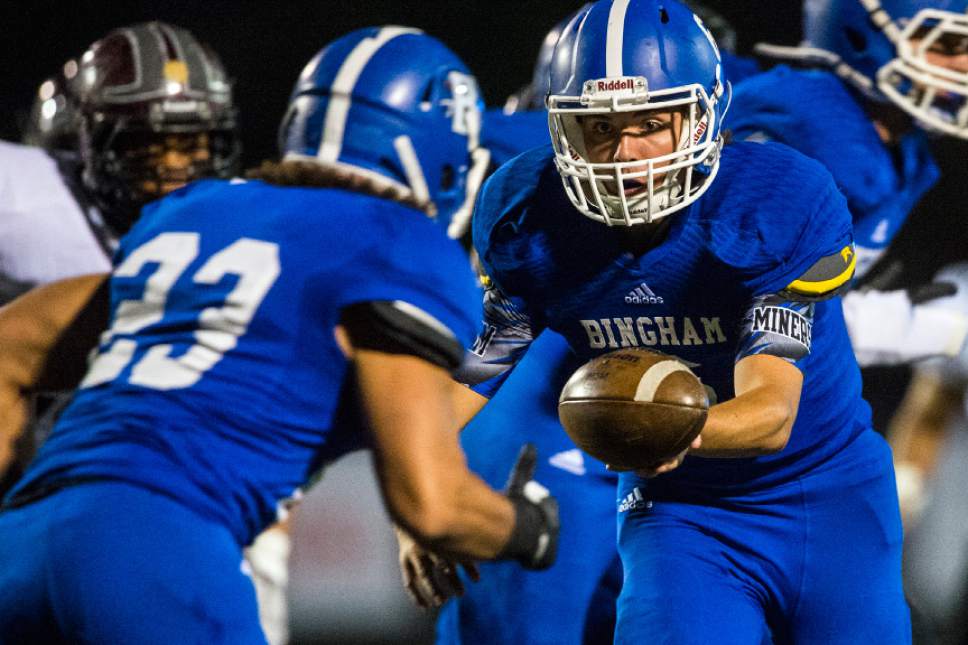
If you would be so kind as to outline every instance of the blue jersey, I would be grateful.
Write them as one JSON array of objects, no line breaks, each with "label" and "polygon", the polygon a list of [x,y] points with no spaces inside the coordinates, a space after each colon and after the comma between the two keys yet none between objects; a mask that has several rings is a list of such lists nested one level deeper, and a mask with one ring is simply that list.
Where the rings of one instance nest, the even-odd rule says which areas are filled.
[{"label": "blue jersey", "polygon": [[112,323],[78,393],[23,480],[12,493],[64,481],[91,478],[120,479],[164,494],[229,527],[243,544],[277,518],[277,505],[294,496],[321,465],[367,443],[357,418],[348,376],[348,365],[333,336],[343,307],[365,301],[403,301],[432,316],[464,343],[472,341],[480,314],[480,293],[463,250],[423,213],[385,200],[335,189],[277,187],[258,182],[205,181],[192,185],[149,207],[122,243],[111,282]]},{"label": "blue jersey", "polygon": [[539,146],[550,146],[550,137],[547,111],[523,111],[506,114],[499,108],[491,108],[484,113],[480,144],[491,152],[492,163],[496,166],[501,166],[512,158],[523,152]]},{"label": "blue jersey", "polygon": [[831,72],[819,70],[795,70],[785,66],[779,66],[767,72],[751,77],[736,85],[730,109],[728,125],[737,139],[772,140],[784,143],[819,161],[828,168],[847,200],[853,218],[854,236],[858,257],[857,274],[862,275],[885,251],[918,201],[939,179],[939,170],[931,155],[925,133],[917,129],[905,134],[895,146],[887,147],[879,137],[859,97]]},{"label": "blue jersey", "polygon": [[[474,241],[483,265],[499,295],[485,309],[497,313],[490,328],[479,339],[475,351],[486,358],[489,344],[518,342],[523,347],[545,327],[562,334],[582,360],[622,347],[647,346],[676,356],[691,365],[718,401],[732,398],[734,361],[746,355],[757,334],[742,334],[764,297],[784,291],[818,261],[850,246],[851,222],[844,200],[822,166],[783,146],[736,143],[724,148],[718,176],[704,196],[691,206],[673,215],[665,241],[639,256],[623,251],[623,230],[610,229],[578,214],[567,200],[550,151],[528,151],[500,169],[486,184],[474,215]],[[669,483],[686,482],[712,486],[761,486],[797,476],[830,456],[869,426],[870,410],[860,397],[860,375],[850,347],[838,298],[811,304],[812,340],[790,327],[781,332],[806,347],[796,363],[805,376],[799,412],[787,449],[773,456],[750,459],[713,459],[689,456],[680,468],[658,479]],[[522,351],[498,351],[508,363],[516,361]],[[810,323],[802,324],[799,332],[809,332]]]}]

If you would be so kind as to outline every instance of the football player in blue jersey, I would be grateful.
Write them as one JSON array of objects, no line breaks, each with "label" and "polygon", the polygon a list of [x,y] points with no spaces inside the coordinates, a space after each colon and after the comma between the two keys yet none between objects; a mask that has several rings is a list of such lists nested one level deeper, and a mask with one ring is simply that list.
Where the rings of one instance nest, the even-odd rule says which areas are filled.
[{"label": "football player in blue jersey", "polygon": [[[6,225],[0,240],[0,302],[5,302],[34,286],[62,278],[109,270],[120,237],[138,218],[142,205],[197,179],[212,177],[230,178],[238,175],[241,149],[232,83],[217,54],[188,30],[165,22],[155,21],[117,27],[100,38],[39,87],[21,145],[0,142],[0,218]],[[288,632],[286,600],[288,537],[278,526],[264,532],[246,551],[246,561],[255,582],[264,632],[271,643],[285,643]],[[73,392],[62,392],[51,398],[45,392],[34,407],[38,417],[23,434],[17,462],[0,485],[0,492],[5,492],[51,429]]]},{"label": "football player in blue jersey", "polygon": [[[460,434],[469,467],[489,482],[501,482],[522,441],[533,442],[542,456],[535,475],[557,494],[563,521],[556,564],[546,572],[521,574],[504,563],[481,563],[479,575],[471,568],[473,584],[449,585],[452,578],[430,567],[416,567],[425,557],[422,549],[412,549],[410,541],[402,540],[401,563],[406,584],[420,606],[436,606],[452,595],[459,596],[442,608],[437,618],[437,643],[550,643],[609,642],[614,624],[615,601],[621,582],[621,566],[614,545],[613,501],[616,475],[605,471],[604,465],[577,449],[561,428],[557,414],[557,384],[577,367],[575,359],[562,336],[550,330],[540,335],[501,393]],[[509,99],[504,108],[485,111],[481,144],[488,149],[495,167],[528,150],[548,143],[548,117],[544,107],[554,45],[575,12],[555,25],[542,41],[531,83]],[[458,373],[459,381],[474,384],[493,374],[494,369],[474,360]],[[452,565],[443,560],[431,560],[447,569]],[[560,378],[548,378],[549,369],[559,373]],[[520,427],[518,420],[528,418],[527,428]],[[410,572],[423,572],[414,578]]]},{"label": "football player in blue jersey", "polygon": [[[784,63],[737,85],[729,125],[736,139],[784,142],[827,166],[846,198],[853,218],[859,276],[863,276],[885,252],[918,202],[939,179],[939,171],[929,148],[930,135],[968,139],[968,0],[817,0],[804,3],[804,44],[794,48],[760,45],[759,52]],[[923,305],[932,297],[951,292],[933,288],[916,293],[868,289],[852,291],[844,297],[845,313],[855,352],[862,365],[906,363],[932,356],[956,356],[964,344],[968,314]]]},{"label": "football player in blue jersey", "polygon": [[[538,478],[555,491],[564,520],[555,566],[540,574],[524,573],[504,563],[482,563],[479,574],[470,577],[476,584],[449,585],[450,577],[428,571],[415,582],[410,576],[421,553],[404,540],[401,561],[406,582],[423,607],[439,604],[450,595],[459,596],[443,606],[437,619],[437,643],[498,643],[513,642],[569,644],[611,642],[615,618],[615,600],[621,586],[622,568],[614,543],[613,501],[617,475],[606,471],[603,463],[579,451],[563,432],[557,416],[557,399],[561,383],[578,365],[563,336],[546,329],[532,344],[499,392],[462,432],[461,439],[470,467],[490,482],[500,483],[523,438],[535,443],[544,458],[538,465]],[[481,138],[497,167],[526,150],[548,143],[548,123],[545,108],[555,44],[572,19],[583,12],[587,5],[556,24],[542,41],[530,83],[510,97],[503,108],[486,111]],[[720,15],[699,2],[687,2],[713,33],[723,53],[735,50],[736,32]],[[457,374],[462,383],[475,384],[505,368],[474,361]],[[725,74],[730,77],[752,73],[757,64],[731,53],[724,55]],[[516,422],[527,417],[526,428]],[[548,587],[559,591],[548,595]]]},{"label": "football player in blue jersey", "polygon": [[558,534],[555,500],[530,477],[535,454],[525,449],[502,496],[467,471],[459,448],[450,375],[474,332],[480,294],[463,252],[445,233],[456,212],[470,205],[480,119],[477,84],[461,61],[441,43],[413,28],[385,27],[359,30],[328,45],[306,66],[297,83],[281,128],[282,160],[255,171],[256,181],[200,181],[150,206],[122,242],[113,274],[75,278],[28,293],[0,313],[0,398],[4,403],[2,439],[22,421],[23,391],[71,376],[62,356],[107,325],[77,395],[21,481],[4,500],[0,522],[0,633],[11,642],[263,643],[251,584],[240,568],[243,546],[286,511],[286,506],[320,467],[350,450],[372,447],[389,513],[423,543],[457,558],[514,559],[529,568],[545,568],[553,562]]},{"label": "football player in blue jersey", "polygon": [[[718,49],[702,21],[676,1],[602,0],[583,11],[564,32],[555,49],[548,102],[553,149],[530,151],[506,164],[486,183],[472,219],[474,243],[491,283],[485,298],[485,328],[474,350],[497,374],[474,389],[497,400],[535,337],[546,328],[563,335],[579,361],[623,347],[654,347],[692,364],[716,401],[698,442],[684,455],[665,464],[643,463],[637,472],[621,473],[618,492],[618,548],[625,569],[614,638],[621,643],[897,642],[910,640],[910,625],[900,581],[901,530],[889,450],[872,428],[837,294],[848,284],[855,265],[849,210],[828,172],[820,164],[782,145],[723,144],[722,122],[729,100]],[[465,389],[466,409],[483,406],[486,400]]]}]

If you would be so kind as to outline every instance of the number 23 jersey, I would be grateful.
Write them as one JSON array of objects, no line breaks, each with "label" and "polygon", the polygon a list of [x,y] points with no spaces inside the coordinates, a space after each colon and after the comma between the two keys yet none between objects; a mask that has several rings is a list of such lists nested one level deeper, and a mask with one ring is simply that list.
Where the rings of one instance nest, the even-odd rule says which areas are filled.
[{"label": "number 23 jersey", "polygon": [[229,527],[243,544],[276,518],[277,506],[294,495],[322,464],[367,443],[358,419],[346,361],[333,336],[343,307],[369,301],[403,301],[433,317],[466,345],[473,338],[480,315],[480,293],[464,252],[421,212],[385,200],[334,189],[275,187],[259,182],[203,181],[148,207],[119,248],[111,281],[111,322],[79,391],[17,490],[64,480],[104,477],[128,481],[170,496]]}]

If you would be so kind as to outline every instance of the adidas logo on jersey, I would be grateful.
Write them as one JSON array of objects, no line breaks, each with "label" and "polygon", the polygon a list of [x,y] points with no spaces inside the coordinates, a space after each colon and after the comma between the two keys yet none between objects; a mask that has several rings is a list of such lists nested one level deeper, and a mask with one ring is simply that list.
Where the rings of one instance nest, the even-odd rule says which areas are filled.
[{"label": "adidas logo on jersey", "polygon": [[581,451],[577,448],[557,453],[549,458],[549,464],[553,466],[579,476],[586,474],[583,455]]},{"label": "adidas logo on jersey", "polygon": [[621,513],[633,510],[652,507],[652,502],[644,499],[639,487],[634,487],[632,492],[627,495],[621,502],[618,508],[618,512]]},{"label": "adidas logo on jersey", "polygon": [[646,283],[643,282],[625,296],[625,302],[629,304],[661,304],[664,302],[662,297],[656,296]]}]

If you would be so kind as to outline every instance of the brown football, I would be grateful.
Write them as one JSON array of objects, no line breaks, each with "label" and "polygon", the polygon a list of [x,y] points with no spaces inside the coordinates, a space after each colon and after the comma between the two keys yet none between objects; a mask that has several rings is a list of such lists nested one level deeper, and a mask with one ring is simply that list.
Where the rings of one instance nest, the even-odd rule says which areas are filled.
[{"label": "brown football", "polygon": [[560,419],[567,433],[579,448],[610,465],[614,470],[631,470],[670,459],[689,446],[702,429],[706,419],[709,405],[707,393],[697,376],[679,359],[659,352],[640,348],[630,348],[611,352],[595,358],[583,365],[571,376],[561,392],[558,409]]}]

